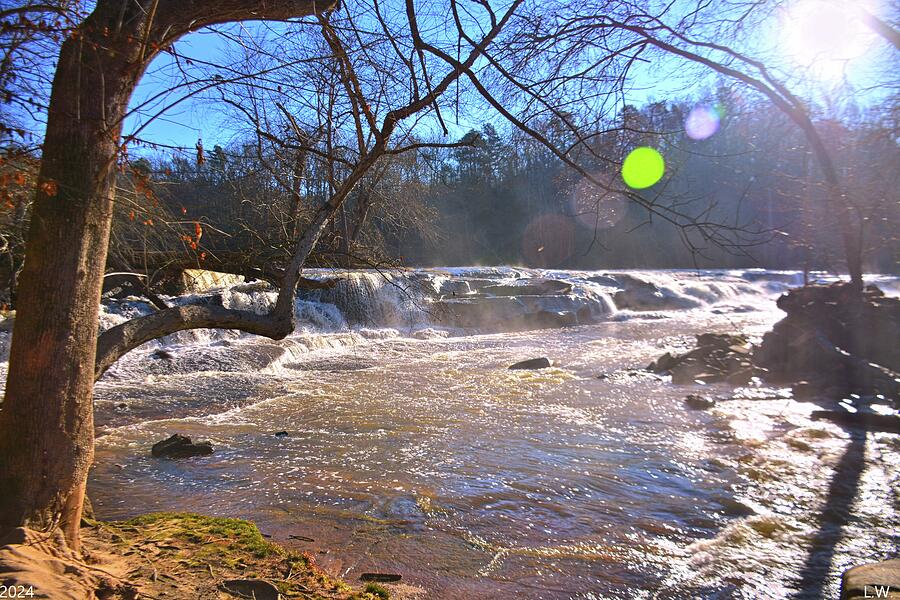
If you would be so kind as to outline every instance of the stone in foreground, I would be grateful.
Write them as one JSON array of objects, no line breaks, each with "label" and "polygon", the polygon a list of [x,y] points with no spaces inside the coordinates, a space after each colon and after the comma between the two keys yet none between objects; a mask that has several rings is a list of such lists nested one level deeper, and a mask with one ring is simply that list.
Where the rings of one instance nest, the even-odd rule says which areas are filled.
[{"label": "stone in foreground", "polygon": [[843,572],[840,600],[853,600],[865,598],[887,598],[895,600],[900,599],[900,558],[881,562],[854,567]]},{"label": "stone in foreground", "polygon": [[154,444],[151,450],[152,456],[160,458],[183,458],[209,455],[213,453],[213,449],[210,442],[203,442],[193,443],[189,437],[178,434],[175,434],[167,439]]},{"label": "stone in foreground", "polygon": [[235,597],[242,598],[260,600],[281,600],[283,597],[275,586],[267,581],[255,579],[234,579],[225,581],[220,584],[219,589]]}]

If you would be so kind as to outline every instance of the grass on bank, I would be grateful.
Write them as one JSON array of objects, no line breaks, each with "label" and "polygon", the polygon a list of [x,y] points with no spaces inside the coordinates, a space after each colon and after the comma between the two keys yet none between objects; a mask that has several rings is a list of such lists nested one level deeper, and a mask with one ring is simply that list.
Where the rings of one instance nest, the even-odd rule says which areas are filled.
[{"label": "grass on bank", "polygon": [[151,513],[127,521],[115,522],[100,522],[86,519],[82,530],[85,550],[113,556],[128,565],[122,576],[140,594],[152,597],[187,598],[217,598],[217,586],[223,581],[231,579],[263,579],[276,586],[285,598],[352,600],[381,600],[389,598],[389,591],[382,586],[371,584],[360,590],[330,576],[318,567],[310,554],[291,551],[267,540],[253,523],[239,519],[211,517],[190,513]]}]

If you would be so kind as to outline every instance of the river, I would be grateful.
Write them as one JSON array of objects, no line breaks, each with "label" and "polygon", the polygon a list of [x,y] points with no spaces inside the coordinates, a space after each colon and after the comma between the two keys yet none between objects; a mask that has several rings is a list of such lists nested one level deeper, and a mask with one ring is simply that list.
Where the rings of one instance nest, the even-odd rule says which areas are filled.
[{"label": "river", "polygon": [[[725,385],[679,386],[642,368],[664,352],[690,349],[695,333],[742,332],[758,337],[782,316],[773,303],[778,294],[801,280],[797,273],[753,271],[637,271],[571,272],[475,267],[390,273],[314,271],[308,276],[342,278],[333,290],[308,292],[297,302],[298,330],[280,343],[230,332],[186,332],[143,346],[120,361],[96,387],[98,447],[88,489],[99,518],[118,519],[161,509],[250,518],[277,541],[313,553],[328,572],[353,580],[364,571],[397,573],[422,598],[835,598],[841,571],[852,565],[895,556],[900,545],[900,442],[894,434],[857,434],[809,417],[815,406],[793,400],[788,389],[769,388],[757,381],[738,390]],[[150,445],[176,432],[213,443],[213,456],[174,461],[151,458]],[[229,306],[266,310],[274,293],[255,282],[200,295]],[[150,309],[136,299],[105,304],[102,327]],[[710,411],[689,410],[682,401],[688,392],[720,398]],[[507,369],[515,361],[542,356],[553,360],[552,368],[532,371]],[[880,278],[885,291],[897,293],[897,279]]]}]

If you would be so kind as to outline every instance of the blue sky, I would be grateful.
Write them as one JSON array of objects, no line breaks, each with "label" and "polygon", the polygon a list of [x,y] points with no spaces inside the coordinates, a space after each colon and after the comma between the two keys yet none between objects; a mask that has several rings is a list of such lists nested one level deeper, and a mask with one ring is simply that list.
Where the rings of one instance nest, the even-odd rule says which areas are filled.
[{"label": "blue sky", "polygon": [[[228,143],[239,134],[238,127],[230,121],[228,112],[205,94],[185,98],[184,89],[172,89],[184,80],[177,72],[178,64],[170,54],[162,54],[152,64],[134,94],[131,107],[143,105],[140,113],[129,117],[123,130],[126,134],[140,130],[139,137],[161,144],[190,148],[201,138],[206,147]],[[674,61],[657,60],[654,64],[638,63],[633,72],[631,89],[627,93],[625,101],[639,105],[651,100],[676,100],[684,98],[695,92],[714,87],[717,79],[713,76],[700,76],[687,84],[681,76],[684,64]],[[181,39],[176,45],[179,55],[227,65],[229,52],[235,47],[222,36],[210,30],[203,30]],[[763,41],[770,46],[783,47],[796,54],[796,44],[815,46],[817,42],[801,36],[835,36],[828,28],[831,23],[817,22],[804,15],[795,30],[786,30],[783,22],[773,22]],[[881,49],[856,60],[855,77],[849,81],[857,89],[865,86],[868,70],[885,67],[880,61],[891,60],[896,64],[896,55]],[[451,138],[456,138],[469,129],[479,127],[485,121],[499,121],[499,117],[488,111],[450,121]],[[230,26],[232,31],[242,29],[257,37],[278,34],[279,25],[251,23]],[[801,91],[805,98],[820,94],[832,85],[826,76]],[[875,95],[860,94],[857,99],[879,101]],[[131,151],[141,153],[140,148]]]}]

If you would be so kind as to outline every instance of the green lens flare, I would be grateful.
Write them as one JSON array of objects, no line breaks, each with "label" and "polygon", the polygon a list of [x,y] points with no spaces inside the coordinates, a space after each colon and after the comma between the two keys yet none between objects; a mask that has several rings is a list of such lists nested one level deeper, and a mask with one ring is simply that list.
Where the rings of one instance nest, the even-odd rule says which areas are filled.
[{"label": "green lens flare", "polygon": [[657,183],[663,176],[665,169],[664,159],[658,151],[649,147],[638,147],[628,154],[622,166],[622,176],[625,183],[633,189],[643,189],[648,188]]}]

